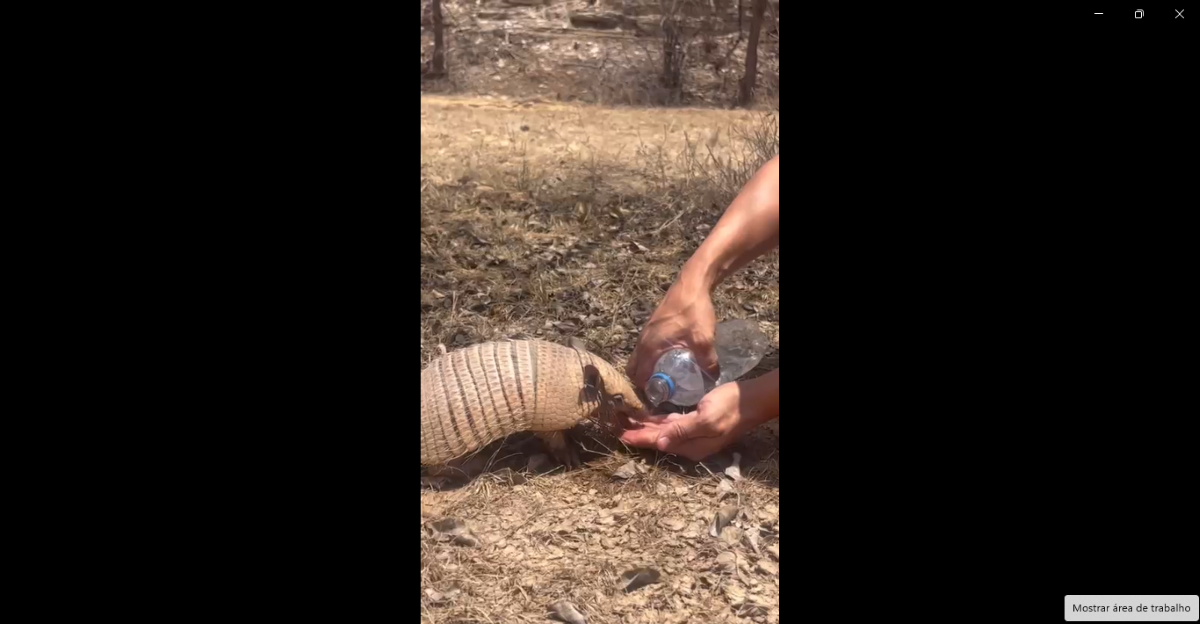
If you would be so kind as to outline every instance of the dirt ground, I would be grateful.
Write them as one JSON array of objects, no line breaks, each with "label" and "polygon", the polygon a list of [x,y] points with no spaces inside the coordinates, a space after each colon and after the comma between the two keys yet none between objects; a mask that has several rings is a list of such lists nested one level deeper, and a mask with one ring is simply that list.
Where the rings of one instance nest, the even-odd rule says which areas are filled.
[{"label": "dirt ground", "polygon": [[[682,265],[706,235],[743,182],[770,155],[778,152],[778,114],[717,110],[605,108],[491,98],[422,97],[421,365],[436,357],[439,343],[451,350],[487,340],[537,338],[559,342],[581,337],[592,351],[623,368],[641,328]],[[589,622],[778,622],[778,426],[772,422],[703,464],[625,446],[586,427],[574,432],[585,466],[568,471],[545,455],[537,440],[523,433],[491,445],[450,469],[422,471],[422,622],[543,622],[565,600]],[[778,251],[751,264],[716,289],[714,303],[719,319],[756,319],[772,340],[772,348],[751,377],[778,367]],[[557,618],[579,622],[568,609]]]}]

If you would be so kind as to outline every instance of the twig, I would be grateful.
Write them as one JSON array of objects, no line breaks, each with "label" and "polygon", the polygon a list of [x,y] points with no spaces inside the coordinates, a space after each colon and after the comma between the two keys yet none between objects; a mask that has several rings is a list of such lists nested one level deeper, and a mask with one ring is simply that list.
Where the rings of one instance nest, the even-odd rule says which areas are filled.
[{"label": "twig", "polygon": [[662,225],[656,230],[652,234],[653,237],[657,237],[663,230],[677,221],[686,213],[690,211],[690,206],[682,210],[671,219]]}]

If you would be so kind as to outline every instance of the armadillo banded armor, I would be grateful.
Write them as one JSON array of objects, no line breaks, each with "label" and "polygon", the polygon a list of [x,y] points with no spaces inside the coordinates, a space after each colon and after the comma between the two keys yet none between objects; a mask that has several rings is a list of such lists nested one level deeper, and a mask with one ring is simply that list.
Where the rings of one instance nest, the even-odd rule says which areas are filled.
[{"label": "armadillo banded armor", "polygon": [[[641,404],[625,376],[605,361],[589,352],[538,340],[520,340],[481,343],[446,354],[429,364],[421,373],[421,459],[423,465],[440,464],[480,448],[495,440],[520,431],[550,432],[569,429],[604,410],[606,398],[618,394],[628,408],[641,409]],[[589,383],[585,371],[589,365],[595,368],[603,386],[603,397],[582,392]]]}]

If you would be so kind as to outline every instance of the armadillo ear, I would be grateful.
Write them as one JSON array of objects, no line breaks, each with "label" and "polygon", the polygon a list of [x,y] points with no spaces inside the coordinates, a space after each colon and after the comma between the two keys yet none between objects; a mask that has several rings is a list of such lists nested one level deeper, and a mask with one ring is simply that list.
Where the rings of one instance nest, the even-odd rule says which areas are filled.
[{"label": "armadillo ear", "polygon": [[584,386],[582,390],[584,400],[588,402],[597,402],[601,400],[600,385],[600,374],[598,370],[595,366],[589,364],[584,367]]},{"label": "armadillo ear", "polygon": [[584,386],[599,388],[601,379],[599,371],[594,365],[589,364],[584,366],[583,370]]}]

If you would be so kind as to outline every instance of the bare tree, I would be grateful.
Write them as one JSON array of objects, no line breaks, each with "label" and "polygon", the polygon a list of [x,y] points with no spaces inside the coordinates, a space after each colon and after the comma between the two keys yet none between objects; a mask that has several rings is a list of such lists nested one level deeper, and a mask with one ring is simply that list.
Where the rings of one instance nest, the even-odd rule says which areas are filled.
[{"label": "bare tree", "polygon": [[690,7],[694,0],[660,0],[662,15],[660,26],[663,37],[662,42],[662,67],[660,83],[666,90],[670,102],[677,103],[682,93],[684,72],[687,59],[687,50],[691,41],[698,33],[698,29],[686,27],[685,7]]},{"label": "bare tree", "polygon": [[748,45],[746,53],[746,70],[740,87],[739,105],[748,106],[753,100],[753,92],[757,71],[757,54],[759,37],[767,0],[754,0]]},{"label": "bare tree", "polygon": [[443,24],[443,20],[441,6],[441,0],[432,0],[432,17],[434,33],[434,50],[432,62],[432,73],[438,76],[445,75]]}]

